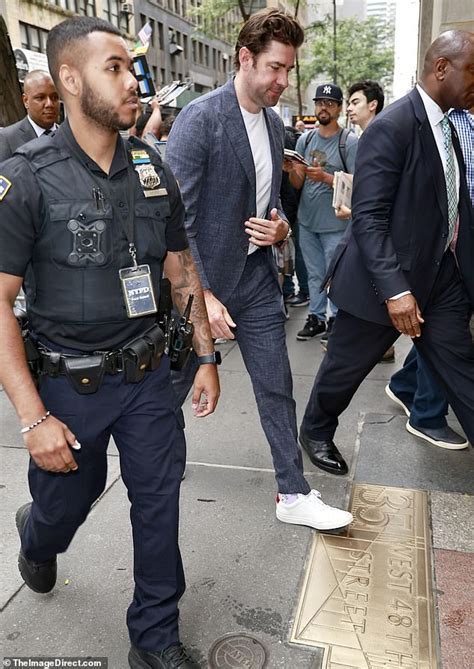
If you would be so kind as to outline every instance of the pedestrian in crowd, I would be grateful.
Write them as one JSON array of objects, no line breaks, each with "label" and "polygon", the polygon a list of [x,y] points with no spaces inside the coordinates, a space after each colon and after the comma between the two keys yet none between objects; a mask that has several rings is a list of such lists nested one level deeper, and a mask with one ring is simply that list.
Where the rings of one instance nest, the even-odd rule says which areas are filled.
[{"label": "pedestrian in crowd", "polygon": [[346,243],[332,265],[329,294],[339,308],[327,352],[315,381],[300,430],[300,442],[311,456],[312,461],[328,471],[338,472],[341,456],[333,441],[339,416],[347,407],[360,384],[388,347],[402,334],[410,336],[435,378],[446,391],[448,399],[469,439],[474,440],[474,350],[469,329],[469,320],[474,302],[474,249],[473,212],[467,188],[462,155],[457,136],[447,117],[448,108],[470,108],[474,102],[474,34],[454,29],[444,33],[431,45],[426,55],[420,81],[410,93],[391,105],[368,125],[359,142],[352,200],[352,225]]},{"label": "pedestrian in crowd", "polygon": [[[297,220],[297,214],[299,198],[299,191],[293,187],[289,180],[289,176],[287,172],[283,171],[280,192],[280,197],[283,210],[292,229],[292,234],[294,245],[294,270],[298,283],[298,292],[295,294],[295,286],[293,276],[286,276],[282,287],[285,305],[285,311],[287,314],[287,305],[294,307],[308,306],[309,302],[308,280],[301,249],[299,242],[299,234]],[[284,149],[295,150],[297,141],[301,134],[292,127],[288,125],[285,129]]]},{"label": "pedestrian in crowd", "polygon": [[[353,124],[358,125],[363,132],[370,122],[382,111],[384,104],[384,94],[382,88],[378,82],[368,80],[354,83],[348,90],[348,105],[347,109],[350,120]],[[343,206],[335,210],[336,216],[342,220],[349,220],[351,217],[351,209]],[[395,362],[395,349],[392,345],[383,355],[380,362],[387,363]],[[324,348],[327,349],[327,340],[322,336],[321,341]]]},{"label": "pedestrian in crowd", "polygon": [[[452,450],[461,450],[468,447],[468,441],[448,425],[446,418],[448,411],[448,404],[446,393],[433,377],[422,357],[416,352],[416,347],[412,347],[401,370],[394,374],[385,388],[386,394],[397,404],[402,407],[408,417],[406,428],[412,434],[436,446]],[[473,108],[469,110],[458,110],[454,109],[449,112],[449,119],[455,126],[464,158],[467,182],[472,204],[474,208],[474,131]]]},{"label": "pedestrian in crowd", "polygon": [[[236,75],[223,86],[191,102],[177,117],[168,140],[167,155],[171,167],[178,180],[186,209],[186,227],[191,250],[201,277],[213,338],[237,339],[247,370],[251,378],[263,428],[271,449],[279,492],[276,507],[277,518],[284,522],[307,525],[317,529],[346,526],[352,519],[351,514],[325,505],[303,476],[302,454],[297,444],[295,405],[292,395],[292,380],[285,339],[283,303],[271,247],[289,238],[291,230],[279,207],[284,128],[280,118],[272,109],[288,85],[288,75],[294,66],[296,50],[303,43],[304,33],[298,22],[287,13],[271,8],[254,13],[241,29],[236,43],[234,63]],[[192,357],[182,373],[173,379],[180,403],[186,398],[197,360]]]},{"label": "pedestrian in crowd", "polygon": [[49,73],[39,70],[34,70],[26,74],[23,85],[22,101],[27,111],[26,117],[15,123],[0,130],[0,162],[10,158],[16,149],[26,143],[44,134],[49,134],[57,128],[59,113],[60,100],[57,90]]},{"label": "pedestrian in crowd", "polygon": [[[21,540],[19,567],[24,581],[34,592],[47,593],[56,585],[57,554],[65,551],[106,485],[108,439],[113,436],[119,452],[122,475],[130,498],[134,549],[134,595],[126,616],[132,646],[128,658],[131,668],[197,668],[179,641],[178,602],[186,587],[178,544],[178,500],[185,459],[168,359],[164,352],[164,335],[157,324],[162,268],[173,285],[173,300],[181,312],[193,294],[194,349],[201,366],[196,374],[193,398],[197,417],[213,413],[219,394],[213,344],[198,274],[188,247],[184,226],[184,210],[175,178],[156,152],[135,137],[124,142],[118,133],[133,125],[138,107],[137,82],[131,72],[131,59],[119,29],[100,19],[79,16],[60,23],[49,32],[47,44],[48,66],[67,109],[67,119],[54,135],[19,148],[13,157],[0,165],[2,192],[0,199],[0,379],[20,418],[25,444],[30,453],[29,484],[33,501],[17,510],[16,521]],[[41,366],[38,391],[27,367],[23,342],[11,306],[24,280],[29,323],[32,332],[30,360]]]},{"label": "pedestrian in crowd", "polygon": [[306,126],[303,120],[297,120],[295,124],[295,131],[296,129],[299,133],[304,134],[307,130]]},{"label": "pedestrian in crowd", "polygon": [[353,174],[358,140],[355,134],[341,128],[338,121],[342,108],[342,90],[334,84],[322,84],[317,87],[315,97],[315,114],[320,126],[298,140],[296,149],[307,161],[312,166],[308,167],[295,161],[285,161],[285,168],[289,171],[290,181],[295,188],[302,190],[298,210],[298,222],[300,234],[300,243],[307,272],[310,299],[309,312],[305,325],[297,334],[297,340],[305,341],[316,336],[329,336],[337,309],[328,299],[326,293],[321,291],[321,283],[327,271],[331,258],[347,227],[347,222],[336,218],[332,205],[334,172],[339,170]]}]

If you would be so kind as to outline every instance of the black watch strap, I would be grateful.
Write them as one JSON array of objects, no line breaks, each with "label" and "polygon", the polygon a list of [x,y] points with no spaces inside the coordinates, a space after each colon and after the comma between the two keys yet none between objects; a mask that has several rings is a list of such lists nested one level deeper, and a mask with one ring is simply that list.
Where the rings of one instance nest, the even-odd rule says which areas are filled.
[{"label": "black watch strap", "polygon": [[219,351],[215,351],[214,353],[197,357],[197,360],[199,365],[206,364],[213,364],[220,365],[222,360],[221,358],[221,354]]}]

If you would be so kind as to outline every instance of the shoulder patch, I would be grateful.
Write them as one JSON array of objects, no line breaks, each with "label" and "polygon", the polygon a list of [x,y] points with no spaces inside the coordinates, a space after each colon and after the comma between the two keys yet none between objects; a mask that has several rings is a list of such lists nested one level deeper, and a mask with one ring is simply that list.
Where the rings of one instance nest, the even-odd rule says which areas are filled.
[{"label": "shoulder patch", "polygon": [[12,184],[11,183],[6,177],[0,175],[0,203],[6,195]]}]

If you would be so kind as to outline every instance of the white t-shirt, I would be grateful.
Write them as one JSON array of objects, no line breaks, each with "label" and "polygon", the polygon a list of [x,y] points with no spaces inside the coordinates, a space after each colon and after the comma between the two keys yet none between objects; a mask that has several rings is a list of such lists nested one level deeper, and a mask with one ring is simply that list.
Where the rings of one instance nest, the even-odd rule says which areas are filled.
[{"label": "white t-shirt", "polygon": [[[240,106],[247,133],[251,149],[255,167],[256,179],[256,216],[259,218],[264,218],[269,205],[270,199],[272,180],[272,169],[273,171],[271,151],[267,127],[263,110],[256,114],[249,112]],[[253,253],[258,247],[250,242],[248,253]]]}]

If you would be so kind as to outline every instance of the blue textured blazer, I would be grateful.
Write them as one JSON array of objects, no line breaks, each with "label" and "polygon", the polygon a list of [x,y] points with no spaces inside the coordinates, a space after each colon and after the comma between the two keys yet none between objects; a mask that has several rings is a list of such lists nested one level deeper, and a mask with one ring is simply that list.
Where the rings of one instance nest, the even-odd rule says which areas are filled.
[{"label": "blue textured blazer", "polygon": [[[243,223],[250,217],[256,215],[256,176],[250,145],[235,91],[233,80],[229,80],[225,85],[193,101],[181,111],[173,125],[167,145],[166,159],[178,181],[186,209],[186,227],[191,250],[204,288],[210,288],[219,300],[225,302],[238,284],[246,262],[249,240]],[[279,196],[284,142],[284,126],[278,115],[272,109],[264,109],[273,161],[272,183],[269,210],[276,206],[280,210]],[[269,261],[276,270],[270,246],[266,250]]]}]

